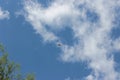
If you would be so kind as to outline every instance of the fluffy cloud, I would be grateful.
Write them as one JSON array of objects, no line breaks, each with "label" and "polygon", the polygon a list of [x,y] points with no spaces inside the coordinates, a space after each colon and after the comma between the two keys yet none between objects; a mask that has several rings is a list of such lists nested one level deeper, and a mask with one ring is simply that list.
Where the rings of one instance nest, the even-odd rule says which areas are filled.
[{"label": "fluffy cloud", "polygon": [[62,44],[61,49],[63,53],[60,56],[63,61],[67,62],[86,61],[88,62],[88,68],[92,69],[92,70],[91,74],[85,77],[85,80],[119,80],[120,73],[115,70],[115,64],[113,51],[120,48],[120,45],[117,44],[120,42],[120,39],[113,40],[110,35],[112,31],[112,30],[115,26],[114,22],[116,19],[114,18],[118,15],[115,10],[116,8],[120,8],[120,0],[55,0],[50,3],[47,7],[44,7],[36,1],[28,0],[24,2],[24,9],[25,13],[24,15],[27,21],[31,23],[31,24],[38,34],[39,34],[43,37],[44,41],[52,42],[56,43],[56,41],[58,41],[62,42],[60,38],[54,33],[54,31],[61,30],[67,27],[71,28],[74,34],[73,34],[75,39],[78,39],[74,42],[74,46],[70,46],[66,44]]},{"label": "fluffy cloud", "polygon": [[3,19],[7,18],[8,20],[9,16],[9,12],[7,11],[2,10],[0,6],[0,20]]},{"label": "fluffy cloud", "polygon": [[119,51],[120,49],[120,38],[117,38],[113,43],[114,48]]}]

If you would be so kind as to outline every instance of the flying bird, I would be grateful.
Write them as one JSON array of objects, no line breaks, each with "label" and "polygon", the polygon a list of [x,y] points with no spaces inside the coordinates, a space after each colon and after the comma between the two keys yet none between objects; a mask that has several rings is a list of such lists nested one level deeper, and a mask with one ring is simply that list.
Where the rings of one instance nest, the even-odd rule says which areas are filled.
[{"label": "flying bird", "polygon": [[61,43],[57,43],[57,47],[58,45],[59,47],[63,45]]},{"label": "flying bird", "polygon": [[59,47],[63,46],[61,45],[63,44],[59,41],[55,44]]}]

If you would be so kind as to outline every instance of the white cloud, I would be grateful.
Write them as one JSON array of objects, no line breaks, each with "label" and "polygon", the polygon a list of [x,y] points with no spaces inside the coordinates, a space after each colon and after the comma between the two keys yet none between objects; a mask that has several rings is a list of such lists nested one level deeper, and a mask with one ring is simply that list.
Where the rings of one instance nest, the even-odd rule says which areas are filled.
[{"label": "white cloud", "polygon": [[9,16],[9,12],[1,9],[1,6],[0,9],[0,20],[3,19],[7,18],[8,20]]},{"label": "white cloud", "polygon": [[67,80],[71,80],[69,76],[68,78],[64,79]]},{"label": "white cloud", "polygon": [[114,48],[119,51],[120,49],[120,38],[117,38],[113,43]]},{"label": "white cloud", "polygon": [[[61,55],[61,59],[66,62],[70,62],[83,61],[88,61],[88,68],[91,68],[92,70],[91,74],[86,77],[86,80],[119,80],[120,73],[115,70],[115,63],[112,51],[119,48],[120,46],[117,44],[120,42],[119,38],[118,40],[114,40],[112,39],[110,34],[113,28],[114,28],[114,24],[113,21],[115,20],[114,16],[116,16],[115,9],[117,7],[119,7],[120,3],[119,4],[120,0],[55,0],[51,2],[52,3],[47,6],[49,7],[44,7],[36,1],[28,0],[29,1],[25,1],[24,7],[26,20],[32,24],[37,33],[41,35],[43,37],[44,41],[56,42],[58,39],[61,43],[62,42],[58,36],[57,37],[53,30],[62,30],[67,24],[67,27],[71,28],[74,34],[74,38],[76,38],[78,42],[74,42],[74,46],[70,46],[66,44],[62,44],[61,49],[63,53]],[[93,14],[94,12],[94,15],[88,16],[89,14]],[[92,16],[94,19],[94,21],[91,20]],[[93,16],[97,16],[97,18],[95,17]],[[48,27],[45,26],[47,25]]]}]

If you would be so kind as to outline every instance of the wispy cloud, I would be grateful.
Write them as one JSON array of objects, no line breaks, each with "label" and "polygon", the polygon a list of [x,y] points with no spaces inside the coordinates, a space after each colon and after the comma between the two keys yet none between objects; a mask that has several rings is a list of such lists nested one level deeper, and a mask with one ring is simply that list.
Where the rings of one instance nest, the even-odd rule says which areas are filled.
[{"label": "wispy cloud", "polygon": [[0,8],[0,20],[3,19],[7,18],[8,20],[9,16],[9,12],[5,10],[2,10],[1,6]]},{"label": "wispy cloud", "polygon": [[118,51],[120,51],[120,38],[117,38],[113,43],[114,48]]},{"label": "wispy cloud", "polygon": [[65,78],[65,80],[71,80],[69,76],[68,78]]},{"label": "wispy cloud", "polygon": [[115,70],[115,64],[113,51],[120,48],[118,44],[120,41],[119,39],[114,40],[112,39],[110,34],[115,25],[113,22],[115,21],[115,16],[117,16],[115,9],[116,8],[120,8],[120,0],[55,0],[51,2],[48,6],[49,7],[44,7],[36,1],[32,0],[26,0],[24,4],[24,9],[25,13],[24,15],[27,21],[31,23],[38,34],[39,34],[43,37],[44,41],[55,42],[55,44],[58,39],[60,42],[60,38],[54,33],[54,30],[60,30],[64,29],[67,24],[67,27],[71,28],[74,34],[74,38],[77,39],[74,43],[74,45],[70,46],[66,44],[62,44],[61,49],[63,53],[61,55],[61,59],[66,62],[86,61],[88,61],[88,68],[92,69],[92,70],[91,74],[85,77],[85,80],[119,80],[120,78],[120,73]]}]

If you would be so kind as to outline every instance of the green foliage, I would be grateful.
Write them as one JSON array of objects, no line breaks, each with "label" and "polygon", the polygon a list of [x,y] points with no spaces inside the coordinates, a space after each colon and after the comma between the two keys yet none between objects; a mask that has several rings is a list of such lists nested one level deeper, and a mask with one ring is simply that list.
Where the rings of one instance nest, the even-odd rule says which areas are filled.
[{"label": "green foliage", "polygon": [[26,79],[25,77],[24,79],[21,74],[20,75],[19,70],[20,66],[17,64],[13,62],[8,60],[8,54],[7,53],[1,43],[0,46],[0,54],[2,54],[0,57],[0,80],[35,80],[34,76],[31,74],[27,75]]},{"label": "green foliage", "polygon": [[0,44],[0,51],[4,53],[4,48],[2,44]]},{"label": "green foliage", "polygon": [[34,75],[32,74],[28,74],[25,80],[35,80],[34,77]]}]

